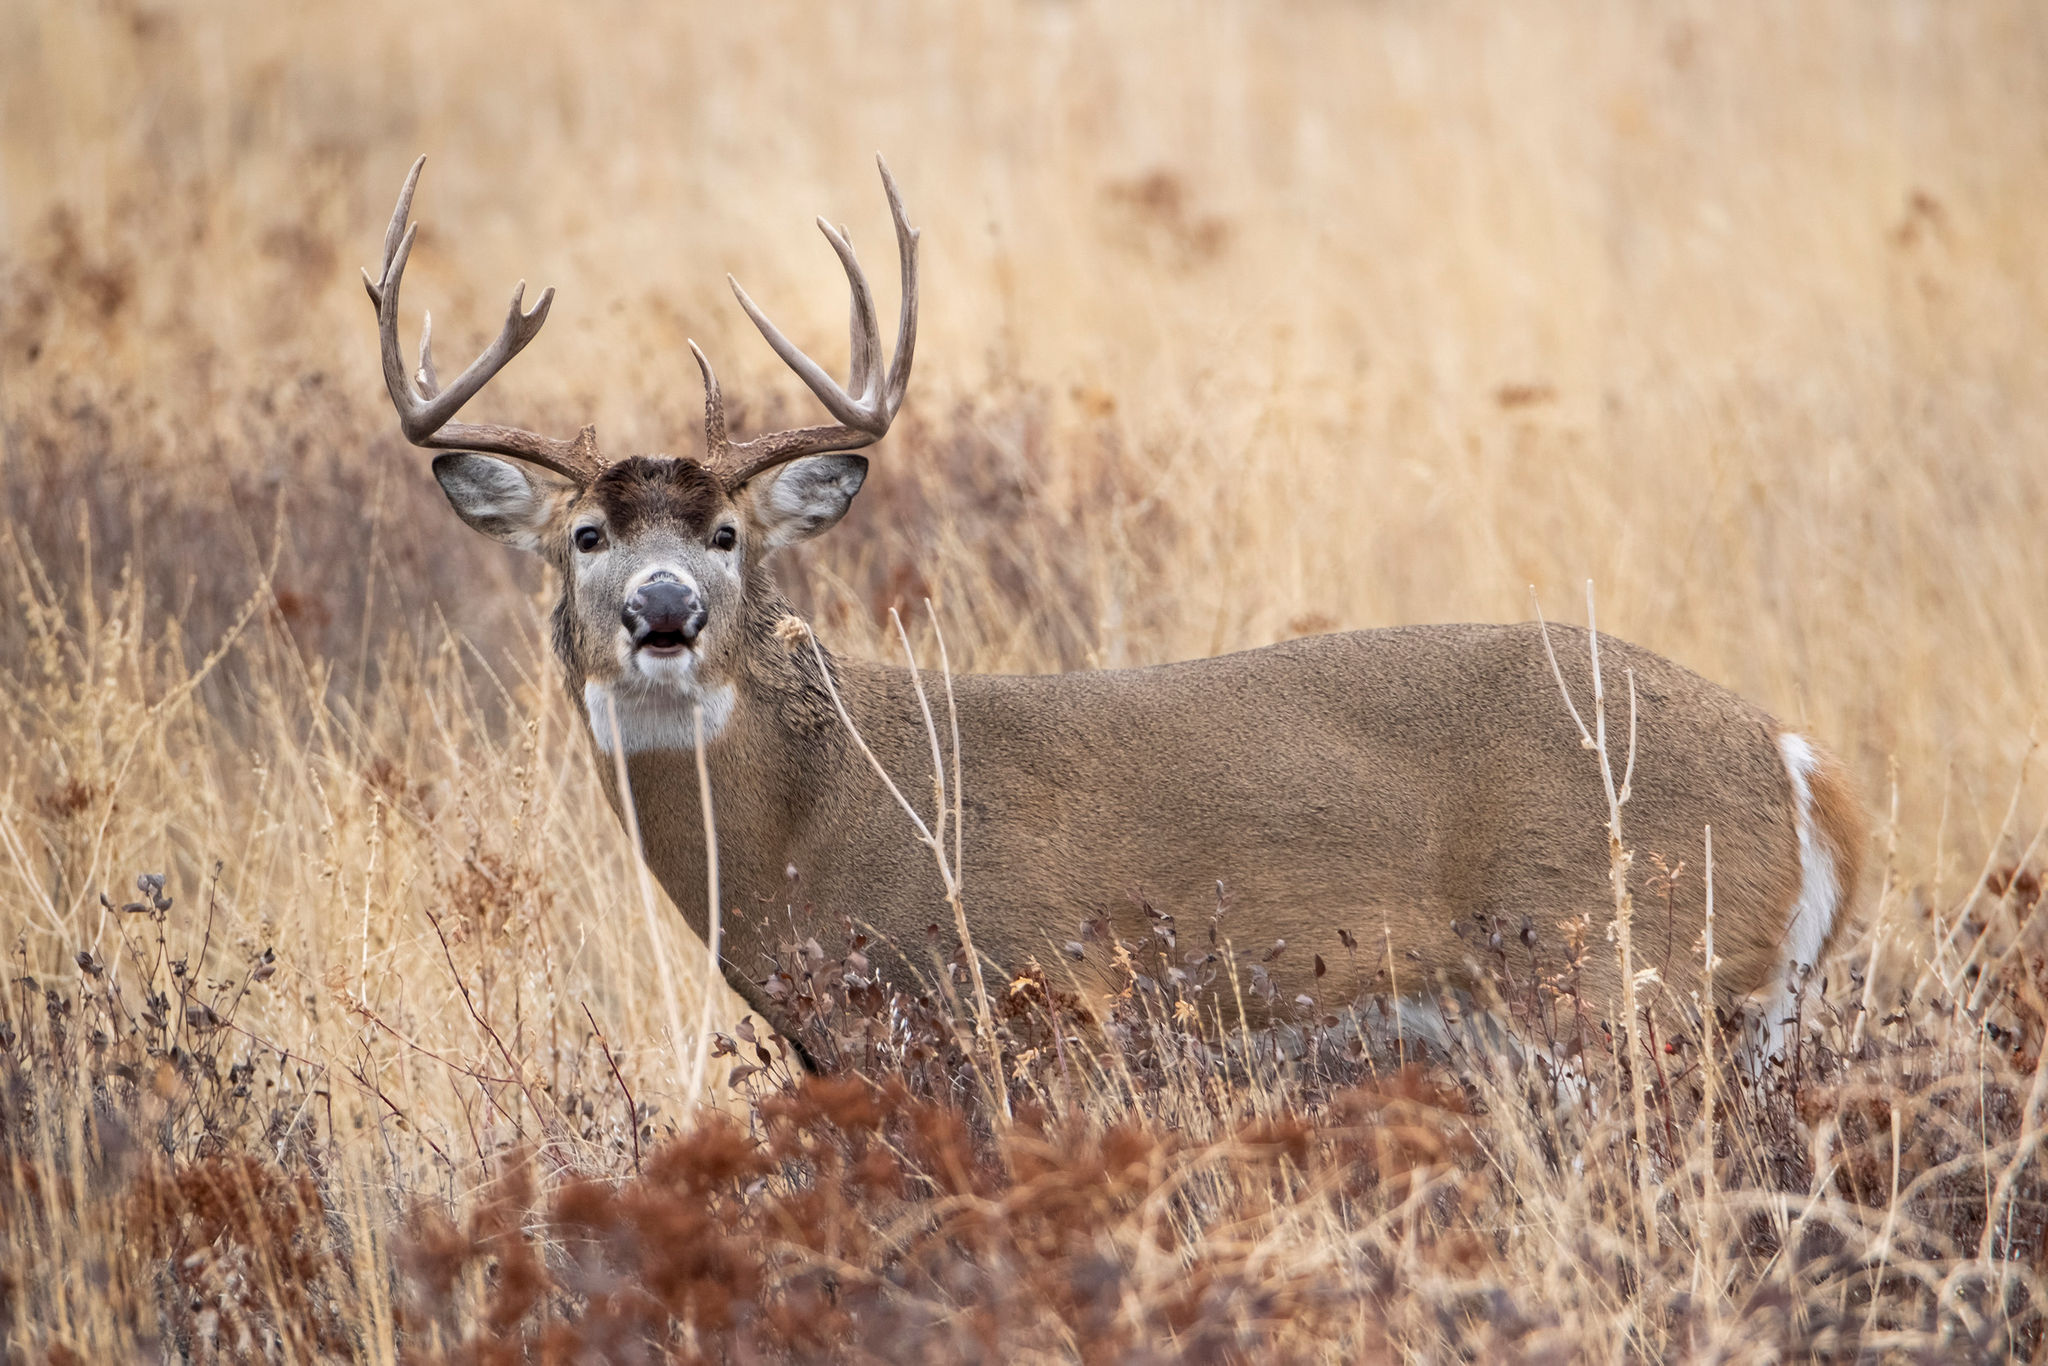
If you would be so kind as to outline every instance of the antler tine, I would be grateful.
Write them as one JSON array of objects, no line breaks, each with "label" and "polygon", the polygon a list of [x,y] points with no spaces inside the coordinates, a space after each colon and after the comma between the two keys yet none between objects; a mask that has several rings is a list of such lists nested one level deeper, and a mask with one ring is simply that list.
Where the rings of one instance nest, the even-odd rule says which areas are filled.
[{"label": "antler tine", "polygon": [[384,282],[390,278],[393,262],[403,240],[409,244],[407,225],[413,195],[426,158],[424,154],[417,158],[410,168],[385,235],[378,277],[374,282],[367,271],[363,271],[364,281],[372,302],[381,308]]},{"label": "antler tine", "polygon": [[920,235],[919,230],[909,225],[900,192],[883,158],[878,154],[876,159],[891,211],[899,248],[899,271],[903,286],[896,346],[884,388],[885,412],[891,421],[899,409],[906,392],[914,355],[918,315],[917,249]]},{"label": "antler tine", "polygon": [[433,399],[440,391],[436,371],[431,355],[431,312],[423,312],[423,324],[419,347],[420,362],[415,378],[421,392],[426,398]]},{"label": "antler tine", "polygon": [[[794,345],[750,298],[734,277],[727,277],[741,305],[773,349],[841,423],[864,429],[874,421],[871,410],[839,385],[819,365]],[[848,277],[852,299],[853,328],[856,333],[853,364],[857,389],[862,350],[879,351],[879,337],[871,339],[862,329],[876,326],[865,277],[847,241],[822,217],[816,221],[837,254]]]},{"label": "antler tine", "polygon": [[553,288],[545,289],[531,312],[522,310],[525,281],[520,281],[513,290],[506,320],[497,338],[444,390],[420,402],[411,414],[406,415],[408,425],[407,436],[417,444],[445,426],[460,408],[536,335],[544,322],[553,298]]},{"label": "antler tine", "polygon": [[364,272],[365,286],[377,310],[384,377],[403,432],[411,444],[432,449],[471,450],[504,455],[546,468],[580,483],[587,483],[605,468],[592,427],[586,426],[573,441],[562,441],[517,428],[452,422],[455,413],[538,334],[552,303],[554,289],[546,288],[531,310],[523,309],[524,280],[513,290],[506,319],[496,340],[445,389],[440,389],[431,355],[431,317],[423,328],[418,385],[408,376],[397,332],[397,314],[403,273],[416,238],[417,224],[408,225],[411,202],[425,159],[422,155],[410,169],[385,238],[384,258],[377,281]]},{"label": "antler tine", "polygon": [[[880,351],[878,324],[872,296],[864,275],[857,267],[848,273],[850,280],[855,282],[850,290],[850,376],[846,391],[863,403],[871,396],[875,369]],[[849,230],[841,224],[835,242],[845,244],[841,259],[852,260],[854,256]],[[818,224],[830,237],[831,231],[821,217]]]},{"label": "antler tine", "polygon": [[699,367],[705,393],[705,425],[707,445],[707,464],[725,459],[730,449],[722,406],[722,394],[712,366],[704,352],[693,339],[688,339],[688,345]]},{"label": "antler tine", "polygon": [[841,261],[849,282],[851,350],[849,393],[808,356],[788,340],[731,276],[727,278],[744,310],[779,357],[802,379],[839,424],[769,433],[737,444],[727,438],[721,398],[707,358],[691,343],[706,384],[707,459],[717,464],[728,485],[735,488],[763,470],[806,455],[859,449],[885,435],[907,389],[917,321],[916,230],[909,225],[897,187],[881,157],[876,158],[890,204],[898,242],[903,296],[896,350],[886,373],[878,371],[881,345],[872,292],[847,236],[821,217],[817,223]]}]

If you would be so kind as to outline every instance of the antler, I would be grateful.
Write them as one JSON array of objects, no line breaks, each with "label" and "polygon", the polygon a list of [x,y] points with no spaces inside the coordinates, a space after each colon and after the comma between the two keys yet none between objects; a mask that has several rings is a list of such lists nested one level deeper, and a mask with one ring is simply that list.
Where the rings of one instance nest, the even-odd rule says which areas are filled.
[{"label": "antler", "polygon": [[431,315],[426,318],[420,340],[420,366],[416,377],[408,377],[396,330],[400,284],[418,226],[408,224],[411,200],[426,157],[421,156],[410,169],[385,237],[380,275],[375,280],[364,270],[364,284],[377,311],[384,377],[405,437],[417,447],[495,453],[545,468],[586,485],[606,467],[597,449],[594,426],[585,426],[573,441],[550,438],[526,430],[489,424],[454,423],[451,419],[500,369],[533,339],[545,321],[555,291],[546,288],[530,312],[522,310],[524,280],[515,287],[504,326],[496,340],[445,390],[439,387],[430,351]]},{"label": "antler", "polygon": [[881,344],[870,286],[845,235],[820,217],[818,225],[843,263],[851,289],[851,395],[779,331],[732,276],[727,276],[740,303],[773,349],[822,402],[838,423],[768,433],[740,443],[727,437],[721,391],[709,360],[693,340],[689,344],[704,379],[707,461],[729,487],[735,488],[765,470],[807,455],[852,450],[872,444],[886,433],[903,400],[912,365],[917,319],[916,255],[919,232],[908,224],[900,195],[885,162],[876,157],[894,221],[900,259],[902,298],[895,354],[885,373],[878,366]]}]

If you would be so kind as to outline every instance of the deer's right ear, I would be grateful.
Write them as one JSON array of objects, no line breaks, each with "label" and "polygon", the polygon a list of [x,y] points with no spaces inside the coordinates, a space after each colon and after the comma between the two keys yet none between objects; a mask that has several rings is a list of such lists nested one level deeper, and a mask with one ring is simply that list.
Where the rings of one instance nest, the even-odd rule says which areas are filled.
[{"label": "deer's right ear", "polygon": [[544,534],[562,500],[573,492],[573,485],[515,463],[473,453],[446,453],[433,459],[433,471],[453,509],[470,527],[494,539],[523,550],[539,552],[544,543]]}]

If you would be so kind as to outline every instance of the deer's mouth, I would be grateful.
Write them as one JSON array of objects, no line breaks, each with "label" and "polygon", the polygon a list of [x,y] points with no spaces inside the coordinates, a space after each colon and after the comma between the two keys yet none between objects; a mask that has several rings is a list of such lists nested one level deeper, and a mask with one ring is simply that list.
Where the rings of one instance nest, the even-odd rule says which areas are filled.
[{"label": "deer's mouth", "polygon": [[683,654],[692,644],[692,636],[681,629],[648,630],[635,644],[636,653],[655,658],[671,658]]}]

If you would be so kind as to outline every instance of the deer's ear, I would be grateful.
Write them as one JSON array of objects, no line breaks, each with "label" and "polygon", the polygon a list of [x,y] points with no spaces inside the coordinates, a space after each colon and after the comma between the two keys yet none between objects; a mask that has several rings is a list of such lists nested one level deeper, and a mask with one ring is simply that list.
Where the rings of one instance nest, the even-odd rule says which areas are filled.
[{"label": "deer's ear", "polygon": [[751,517],[769,552],[820,534],[842,519],[869,471],[866,457],[848,454],[829,454],[791,461],[757,480],[752,488]]},{"label": "deer's ear", "polygon": [[569,483],[519,464],[473,453],[449,453],[436,456],[432,469],[452,507],[465,523],[481,533],[516,548],[537,552],[543,547],[545,531],[563,501],[575,491]]}]

